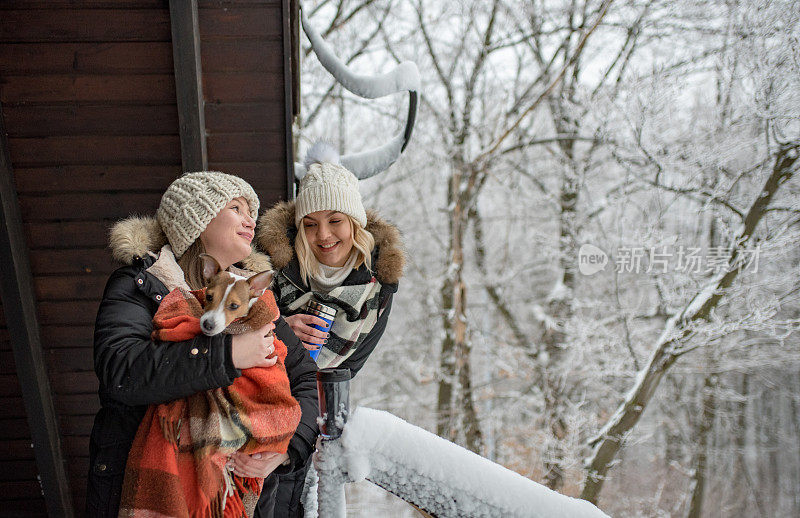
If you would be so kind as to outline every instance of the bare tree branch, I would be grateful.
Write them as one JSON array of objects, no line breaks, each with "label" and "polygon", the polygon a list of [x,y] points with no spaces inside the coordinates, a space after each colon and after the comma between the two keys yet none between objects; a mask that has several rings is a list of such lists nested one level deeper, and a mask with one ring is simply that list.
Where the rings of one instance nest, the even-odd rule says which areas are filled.
[{"label": "bare tree branch", "polygon": [[[637,180],[660,189],[678,194],[687,195],[693,199],[700,202],[709,201],[720,205],[728,209],[740,218],[745,218],[744,212],[729,202],[721,198],[713,192],[703,188],[682,188],[673,186],[669,186],[655,181],[641,179]],[[693,197],[693,195],[696,195],[702,198]]]},{"label": "bare tree branch", "polygon": [[483,37],[481,48],[472,67],[472,71],[465,87],[465,93],[464,110],[462,114],[461,129],[459,136],[456,141],[457,143],[464,142],[471,127],[471,121],[472,105],[475,98],[475,87],[477,79],[482,70],[490,50],[491,42],[495,24],[499,0],[495,0],[492,5],[492,9]]},{"label": "bare tree branch", "polygon": [[499,155],[503,155],[515,152],[520,150],[539,145],[569,141],[598,142],[612,142],[596,137],[584,137],[567,134],[535,139],[513,145],[498,152]]},{"label": "bare tree branch", "polygon": [[[344,16],[343,13],[347,0],[340,0],[337,5],[336,11],[332,19],[324,31],[321,31],[322,39],[326,38],[343,27],[351,21],[359,12],[373,4],[376,0],[364,0],[357,5]],[[326,0],[314,8],[309,15],[309,20],[322,7],[330,2],[330,0]],[[309,46],[304,51],[306,57],[313,51]]]},{"label": "bare tree branch", "polygon": [[573,54],[550,84],[540,95],[495,142],[489,149],[483,152],[477,157],[476,162],[482,161],[495,153],[502,143],[530,112],[532,112],[552,91],[559,84],[569,68],[577,58],[589,37],[595,30],[606,13],[613,0],[606,0],[603,4],[601,11],[591,28],[583,34]]}]

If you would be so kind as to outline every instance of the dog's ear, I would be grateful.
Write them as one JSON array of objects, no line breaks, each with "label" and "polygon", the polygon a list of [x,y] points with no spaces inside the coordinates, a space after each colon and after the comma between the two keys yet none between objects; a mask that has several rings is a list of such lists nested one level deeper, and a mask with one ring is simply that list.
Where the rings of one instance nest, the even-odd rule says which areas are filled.
[{"label": "dog's ear", "polygon": [[268,270],[250,277],[247,281],[250,287],[250,297],[256,297],[261,296],[267,288],[271,285],[275,271]]},{"label": "dog's ear", "polygon": [[204,254],[200,254],[199,258],[202,262],[202,268],[204,281],[207,283],[212,278],[221,271],[221,266],[215,258],[208,254],[202,253]]}]

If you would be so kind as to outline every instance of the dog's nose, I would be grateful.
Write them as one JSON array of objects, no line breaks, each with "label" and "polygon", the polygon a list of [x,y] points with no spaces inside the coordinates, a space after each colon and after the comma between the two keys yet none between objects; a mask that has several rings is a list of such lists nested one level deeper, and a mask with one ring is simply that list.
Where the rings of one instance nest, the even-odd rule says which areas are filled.
[{"label": "dog's nose", "polygon": [[214,325],[213,324],[210,320],[206,320],[202,322],[202,326],[205,330],[209,331],[213,329]]}]

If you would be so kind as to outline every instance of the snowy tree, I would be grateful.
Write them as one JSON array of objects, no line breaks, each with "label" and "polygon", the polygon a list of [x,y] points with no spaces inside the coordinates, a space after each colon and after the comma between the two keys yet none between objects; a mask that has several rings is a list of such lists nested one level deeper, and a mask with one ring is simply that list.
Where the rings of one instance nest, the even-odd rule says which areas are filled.
[{"label": "snowy tree", "polygon": [[[386,174],[361,182],[366,201],[401,226],[409,251],[409,270],[398,293],[386,335],[353,386],[358,402],[395,413],[553,488],[597,502],[612,515],[790,515],[800,510],[796,489],[788,482],[800,476],[800,397],[797,323],[800,210],[796,177],[800,114],[798,6],[797,1],[540,1],[426,2],[417,0],[325,1],[305,5],[311,19],[347,63],[365,73],[384,72],[410,58],[422,71],[421,106],[414,137],[404,157]],[[370,102],[345,94],[310,56],[304,63],[301,144],[335,134],[344,153],[369,148],[396,133],[406,115],[402,96]],[[607,255],[606,269],[590,275],[579,271],[583,245],[591,245]]]},{"label": "snowy tree", "polygon": [[[750,103],[736,106],[720,105],[723,131],[706,136],[706,144],[720,151],[731,145],[740,145],[745,135],[753,152],[747,159],[726,153],[715,156],[697,148],[695,142],[678,143],[662,141],[658,144],[675,146],[671,152],[656,152],[643,134],[649,121],[645,117],[632,129],[637,135],[639,166],[644,166],[651,185],[694,200],[702,206],[711,204],[725,208],[724,217],[718,217],[719,224],[730,229],[721,240],[727,241],[722,266],[696,292],[683,299],[650,347],[649,357],[624,400],[593,442],[594,452],[588,460],[588,475],[581,497],[596,502],[605,477],[626,437],[639,420],[664,375],[680,357],[698,348],[714,346],[722,337],[744,330],[768,334],[774,337],[795,331],[797,321],[774,319],[777,306],[754,307],[749,286],[736,286],[749,256],[757,245],[762,252],[781,245],[796,220],[796,208],[776,209],[785,202],[782,191],[794,176],[800,141],[796,120],[797,64],[791,60],[791,31],[797,32],[797,23],[775,23],[778,16],[786,16],[789,5],[767,5],[743,5],[731,12],[736,22],[732,30],[738,34],[748,34],[748,38],[726,43],[726,47],[735,46],[737,58],[727,62],[743,70],[725,70],[735,78],[744,72],[755,84],[738,84],[738,95],[750,97]],[[705,385],[704,409],[713,406],[713,372]],[[717,170],[718,182],[704,183],[704,170]],[[778,232],[761,230],[760,225],[785,229]],[[763,140],[751,140],[754,134],[762,133]],[[738,119],[735,125],[724,121],[729,117]],[[741,300],[750,307],[736,307]],[[780,293],[780,283],[773,286]],[[780,34],[782,26],[788,33]]]}]

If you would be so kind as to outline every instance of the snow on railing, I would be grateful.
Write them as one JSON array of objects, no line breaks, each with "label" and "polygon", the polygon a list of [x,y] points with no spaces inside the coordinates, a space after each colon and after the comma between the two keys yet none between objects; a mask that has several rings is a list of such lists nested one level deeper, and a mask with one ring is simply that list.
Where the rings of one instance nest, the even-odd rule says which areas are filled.
[{"label": "snow on railing", "polygon": [[[314,456],[315,473],[310,473],[310,479],[317,478],[316,504],[319,518],[342,518],[346,516],[344,486],[346,482],[357,482],[365,479],[385,489],[437,518],[455,517],[598,518],[607,516],[590,502],[562,495],[493,462],[386,412],[363,407],[357,408],[346,420],[348,403],[328,398],[325,406],[342,411],[335,416],[324,415],[323,432],[331,438],[320,440]],[[305,499],[306,517],[313,516],[314,497]],[[343,426],[343,433],[337,430],[331,431],[332,423]],[[320,401],[325,399],[324,389],[320,388]]]},{"label": "snow on railing", "polygon": [[[330,47],[308,21],[301,7],[301,23],[314,52],[322,65],[343,87],[362,98],[373,99],[405,91],[409,92],[409,104],[406,125],[403,131],[381,146],[365,151],[341,156],[341,163],[359,179],[369,178],[387,169],[397,160],[410,140],[416,118],[420,78],[417,66],[412,62],[408,61],[400,63],[391,71],[383,75],[368,76],[355,73],[343,62],[338,58]],[[295,175],[298,180],[303,177],[307,169],[301,164],[295,163]]]}]

